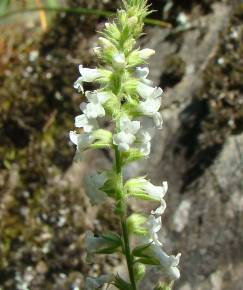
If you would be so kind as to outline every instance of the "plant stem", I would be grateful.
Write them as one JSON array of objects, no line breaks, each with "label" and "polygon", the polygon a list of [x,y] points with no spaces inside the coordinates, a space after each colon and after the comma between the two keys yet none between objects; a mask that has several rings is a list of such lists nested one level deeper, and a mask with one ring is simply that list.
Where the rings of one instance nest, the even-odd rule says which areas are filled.
[{"label": "plant stem", "polygon": [[[133,290],[136,290],[136,285],[133,268],[133,258],[131,254],[129,239],[129,235],[126,220],[127,212],[127,208],[126,203],[123,196],[122,196],[120,201],[121,211],[120,217],[121,221],[122,233],[124,244],[124,248],[126,259],[129,276],[131,284]],[[117,146],[115,148],[116,172],[119,177],[120,175],[120,180],[121,184],[123,183],[122,168],[121,158],[119,150]]]}]

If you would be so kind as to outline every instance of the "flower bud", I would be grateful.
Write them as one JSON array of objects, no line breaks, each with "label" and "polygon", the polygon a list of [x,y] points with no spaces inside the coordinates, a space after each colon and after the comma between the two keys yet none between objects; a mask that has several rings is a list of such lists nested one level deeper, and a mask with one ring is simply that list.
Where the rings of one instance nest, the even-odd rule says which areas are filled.
[{"label": "flower bud", "polygon": [[118,53],[114,55],[113,58],[112,62],[114,67],[119,68],[124,68],[126,64],[126,62],[125,55],[122,53]]},{"label": "flower bud", "polygon": [[152,49],[146,48],[142,50],[139,52],[141,58],[145,60],[146,60],[150,57],[155,54],[155,51]]},{"label": "flower bud", "polygon": [[136,263],[134,267],[134,271],[135,279],[137,282],[141,280],[144,276],[146,269],[145,265],[141,263]]},{"label": "flower bud", "polygon": [[145,227],[143,226],[144,225],[147,219],[143,215],[136,213],[132,214],[127,218],[127,225],[129,233],[135,233],[133,234],[143,235],[147,233],[147,231]]},{"label": "flower bud", "polygon": [[137,16],[133,16],[127,19],[129,20],[127,20],[128,26],[134,27],[132,26],[134,26],[138,23],[138,19]]}]

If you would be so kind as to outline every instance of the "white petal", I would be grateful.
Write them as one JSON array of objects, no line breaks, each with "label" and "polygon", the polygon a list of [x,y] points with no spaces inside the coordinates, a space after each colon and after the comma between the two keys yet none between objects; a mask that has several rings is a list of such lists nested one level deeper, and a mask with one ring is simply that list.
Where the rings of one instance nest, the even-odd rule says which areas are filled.
[{"label": "white petal", "polygon": [[147,78],[147,77],[149,73],[149,68],[147,67],[137,67],[135,72],[135,76],[138,78],[144,79]]},{"label": "white petal", "polygon": [[83,111],[86,115],[88,118],[93,119],[99,117],[104,117],[105,115],[105,111],[102,105],[100,104],[98,104],[88,103],[85,110]]},{"label": "white petal", "polygon": [[75,117],[75,127],[80,128],[84,127],[88,123],[87,118],[85,114],[81,114],[83,115],[79,115]]},{"label": "white petal", "polygon": [[78,134],[77,148],[79,152],[81,152],[88,148],[90,144],[91,144],[93,140],[89,133],[85,133],[81,134]]},{"label": "white petal", "polygon": [[149,142],[145,142],[147,143],[143,143],[141,144],[139,150],[140,148],[140,151],[145,155],[143,156],[148,156],[150,153],[151,147],[151,143]]},{"label": "white petal", "polygon": [[146,192],[150,195],[159,200],[163,198],[166,192],[166,187],[162,186],[156,186],[154,185],[148,181],[147,181],[145,185],[143,187]]},{"label": "white petal", "polygon": [[158,129],[162,129],[163,125],[163,121],[162,116],[160,112],[156,112],[153,117],[153,118],[155,125]]},{"label": "white petal", "polygon": [[144,99],[146,99],[152,96],[153,96],[155,88],[141,82],[139,82],[137,87],[137,91],[140,96]]},{"label": "white petal", "polygon": [[78,134],[74,131],[70,131],[69,133],[69,137],[72,143],[76,145],[78,144],[78,138],[79,134]]},{"label": "white petal", "polygon": [[166,203],[164,199],[161,199],[160,202],[160,206],[156,209],[151,211],[151,214],[159,216],[161,216],[164,212],[166,208]]},{"label": "white petal", "polygon": [[140,126],[140,122],[138,121],[132,121],[128,118],[129,117],[125,115],[121,117],[120,122],[120,130],[128,133],[135,134],[139,130]]},{"label": "white petal", "polygon": [[151,98],[146,99],[144,102],[140,102],[138,106],[138,110],[142,113],[147,116],[152,116],[160,109],[161,103],[161,98],[154,98],[156,99],[149,97]]},{"label": "white petal", "polygon": [[102,92],[97,92],[97,97],[98,101],[100,104],[104,104],[106,102],[110,95],[108,92],[100,91]]},{"label": "white petal", "polygon": [[98,102],[97,94],[96,91],[87,91],[86,90],[85,95],[89,102],[97,104]]},{"label": "white petal", "polygon": [[161,266],[164,273],[169,279],[173,281],[179,279],[180,275],[180,271],[179,270],[176,266],[179,264],[180,254],[179,254],[176,256],[168,256],[162,249],[162,248],[156,245],[152,245],[151,244],[150,249],[153,254],[155,258],[159,259],[160,263],[160,267]]},{"label": "white petal", "polygon": [[83,128],[85,130],[83,131],[88,133],[94,131],[96,129],[98,129],[98,124],[96,120],[94,119],[89,119],[86,114],[81,114],[83,115],[76,116],[75,119],[75,127],[79,128]]},{"label": "white petal", "polygon": [[87,82],[92,82],[98,78],[100,77],[100,72],[96,69],[85,68],[81,65],[79,65],[79,71],[81,75],[82,81]]},{"label": "white petal", "polygon": [[79,77],[75,82],[73,86],[75,86],[73,87],[79,91],[77,92],[82,92],[83,93],[84,92],[83,85],[82,77]]}]

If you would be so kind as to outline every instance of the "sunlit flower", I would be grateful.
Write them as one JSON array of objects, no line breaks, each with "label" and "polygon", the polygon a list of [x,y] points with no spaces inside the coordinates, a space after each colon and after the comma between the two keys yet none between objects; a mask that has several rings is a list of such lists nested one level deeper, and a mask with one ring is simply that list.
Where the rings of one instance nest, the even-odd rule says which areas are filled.
[{"label": "sunlit flower", "polygon": [[162,224],[161,220],[161,216],[157,217],[150,215],[148,219],[147,220],[146,228],[147,228],[149,234],[148,235],[148,242],[156,245],[160,246],[163,244],[159,241],[158,232],[160,231]]},{"label": "sunlit flower", "polygon": [[74,84],[74,88],[78,90],[80,92],[84,92],[83,86],[83,82],[92,82],[99,78],[101,75],[98,69],[96,69],[84,68],[83,65],[79,65],[79,71],[81,75]]},{"label": "sunlit flower", "polygon": [[132,121],[125,115],[126,116],[122,116],[120,120],[120,132],[116,134],[113,135],[113,143],[116,145],[118,145],[119,150],[124,151],[128,151],[130,147],[131,143],[132,145],[136,138],[135,134],[138,132],[138,131],[140,127],[140,122],[138,121]]},{"label": "sunlit flower", "polygon": [[89,119],[86,114],[82,114],[75,117],[75,127],[79,128],[83,128],[84,132],[86,132],[88,133],[93,131],[97,129],[98,129],[98,124],[96,120],[97,119]]},{"label": "sunlit flower", "polygon": [[150,98],[154,99],[160,96],[163,92],[163,90],[159,87],[153,87],[149,85],[142,82],[138,82],[137,89],[138,94],[144,99],[146,100],[146,99]]},{"label": "sunlit flower", "polygon": [[93,141],[93,137],[88,133],[77,134],[75,131],[70,131],[69,136],[71,142],[77,146],[77,150],[80,152],[86,150]]},{"label": "sunlit flower", "polygon": [[151,146],[151,142],[152,136],[150,132],[142,129],[141,131],[140,129],[136,136],[136,140],[135,144],[137,145],[139,149],[144,155],[145,156],[149,155],[150,153]]},{"label": "sunlit flower", "polygon": [[160,267],[164,275],[173,281],[179,279],[180,277],[180,272],[177,266],[178,266],[180,259],[181,255],[180,253],[175,256],[173,255],[170,256],[165,253],[161,247],[155,244],[151,244],[151,245],[149,248],[149,250],[150,254],[160,262]]}]

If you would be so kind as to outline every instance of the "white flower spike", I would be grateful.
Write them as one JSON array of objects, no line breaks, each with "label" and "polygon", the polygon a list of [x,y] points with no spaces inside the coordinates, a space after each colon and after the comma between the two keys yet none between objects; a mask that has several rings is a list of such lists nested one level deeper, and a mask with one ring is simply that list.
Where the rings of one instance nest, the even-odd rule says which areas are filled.
[{"label": "white flower spike", "polygon": [[[123,9],[118,10],[117,16],[111,22],[105,23],[103,31],[99,35],[97,45],[94,49],[94,55],[98,59],[99,67],[92,69],[79,65],[80,76],[73,86],[80,92],[84,93],[83,83],[87,82],[96,84],[97,90],[85,92],[86,101],[82,102],[80,106],[82,113],[75,117],[75,128],[81,128],[82,132],[70,131],[70,140],[77,147],[76,154],[78,160],[81,156],[81,152],[87,149],[102,149],[113,161],[112,168],[101,173],[96,173],[86,176],[83,183],[91,204],[98,206],[108,198],[113,200],[112,205],[121,225],[120,235],[112,232],[102,233],[97,237],[91,233],[87,233],[85,240],[88,262],[96,255],[117,253],[125,255],[129,279],[126,280],[118,275],[104,275],[97,278],[87,278],[85,284],[85,290],[103,289],[107,283],[121,290],[127,289],[134,290],[138,289],[137,284],[144,276],[146,264],[158,267],[167,285],[171,285],[181,276],[178,267],[180,256],[167,255],[163,250],[159,235],[162,224],[161,218],[166,208],[165,195],[169,187],[165,180],[159,187],[154,185],[143,177],[136,177],[125,181],[124,172],[124,167],[129,163],[149,156],[151,149],[151,141],[156,128],[162,129],[163,122],[160,111],[163,91],[160,87],[156,87],[149,78],[149,69],[146,65],[148,59],[156,52],[148,48],[141,49],[137,48],[136,41],[141,34],[145,19],[149,13],[147,0],[123,0]],[[127,204],[132,198],[136,198],[145,201],[151,201],[159,203],[158,207],[153,209],[149,215],[142,212],[134,212],[127,217]],[[137,236],[134,247],[130,246],[131,235]],[[153,289],[164,288],[164,284]],[[111,155],[106,151],[112,150]]]}]

